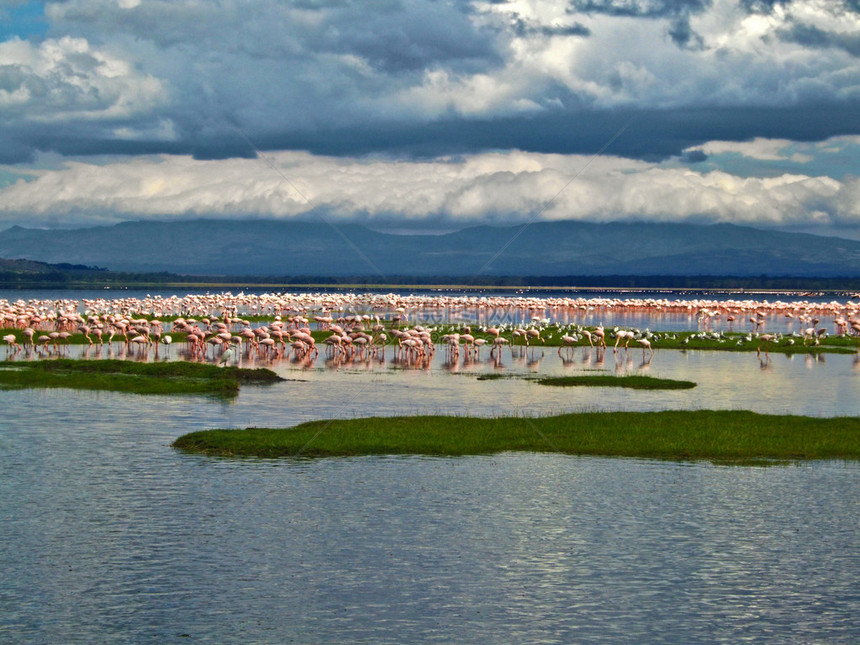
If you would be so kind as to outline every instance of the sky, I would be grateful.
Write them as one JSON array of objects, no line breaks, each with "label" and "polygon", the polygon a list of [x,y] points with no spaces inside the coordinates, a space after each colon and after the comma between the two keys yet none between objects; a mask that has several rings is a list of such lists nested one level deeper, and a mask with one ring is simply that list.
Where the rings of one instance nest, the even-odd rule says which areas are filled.
[{"label": "sky", "polygon": [[509,224],[553,220],[731,223],[860,239],[860,0],[64,0],[60,1],[0,0],[0,230],[16,225],[41,228],[106,225],[128,220],[214,218],[295,218],[361,222],[379,230],[436,232],[480,224]]}]

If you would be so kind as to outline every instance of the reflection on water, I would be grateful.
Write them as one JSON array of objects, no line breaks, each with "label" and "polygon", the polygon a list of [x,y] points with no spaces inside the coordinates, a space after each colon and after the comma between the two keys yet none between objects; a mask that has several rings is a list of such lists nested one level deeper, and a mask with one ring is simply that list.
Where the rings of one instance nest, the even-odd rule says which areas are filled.
[{"label": "reflection on water", "polygon": [[[860,500],[856,494],[858,465],[827,462],[769,469],[525,454],[464,458],[362,458],[309,461],[217,460],[175,453],[168,443],[183,430],[241,423],[247,407],[195,399],[149,398],[107,393],[59,391],[2,393],[12,417],[2,432],[3,477],[0,481],[1,638],[7,642],[400,642],[689,642],[787,639],[803,642],[856,642],[860,636],[857,573],[860,568]],[[300,395],[286,389],[274,397],[285,421],[305,404]],[[400,382],[445,378],[410,371]]]},{"label": "reflection on water", "polygon": [[[243,367],[268,367],[288,380],[264,388],[245,386],[231,406],[238,411],[239,425],[288,425],[317,418],[442,413],[493,416],[516,414],[555,414],[568,411],[691,409],[745,409],[763,413],[786,413],[819,416],[860,416],[860,358],[854,354],[757,355],[744,352],[657,350],[654,356],[639,349],[567,348],[509,347],[492,355],[485,349],[475,358],[462,352],[455,357],[440,347],[428,358],[408,359],[390,349],[360,360],[337,361],[323,353],[312,359],[263,359],[240,353],[230,362]],[[692,390],[631,390],[620,388],[550,388],[535,383],[533,377],[571,375],[585,373],[638,374],[697,382]],[[111,351],[70,346],[64,355],[97,358],[112,357],[134,359],[134,349]],[[169,356],[162,354],[158,360],[173,360],[181,355],[175,346]],[[491,380],[477,380],[488,375],[511,377]],[[156,360],[150,349],[144,360]],[[284,402],[289,400],[289,414],[285,414]],[[206,360],[217,363],[217,355]]]},{"label": "reflection on water", "polygon": [[[177,453],[168,444],[187,431],[217,427],[284,426],[319,418],[426,413],[493,415],[557,413],[576,410],[747,409],[768,413],[860,416],[860,359],[855,355],[769,355],[722,352],[573,349],[534,348],[453,357],[439,347],[430,360],[419,364],[392,352],[339,362],[323,353],[314,360],[236,358],[243,367],[268,366],[289,380],[269,387],[244,387],[231,402],[197,397],[155,397],[63,390],[0,391],[0,642],[260,642],[662,642],[772,640],[851,643],[860,641],[860,502],[857,463],[824,462],[765,468],[524,454],[447,459],[409,457],[271,461],[211,459]],[[542,387],[528,377],[599,372],[687,379],[699,384],[692,390],[656,391]],[[91,358],[174,360],[180,348],[159,353],[69,347]],[[480,381],[487,374],[513,377]]]}]

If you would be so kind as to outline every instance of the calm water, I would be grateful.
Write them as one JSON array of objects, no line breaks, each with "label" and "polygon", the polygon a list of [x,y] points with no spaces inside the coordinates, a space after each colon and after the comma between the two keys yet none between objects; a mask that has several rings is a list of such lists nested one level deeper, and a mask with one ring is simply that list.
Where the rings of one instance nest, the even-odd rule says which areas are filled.
[{"label": "calm water", "polygon": [[[219,408],[220,415],[210,421],[222,427],[285,426],[313,419],[379,415],[450,414],[484,416],[554,414],[565,412],[604,410],[739,409],[776,414],[786,413],[816,416],[860,416],[860,356],[839,354],[757,356],[753,353],[657,350],[650,360],[640,349],[599,351],[595,348],[578,348],[560,357],[556,348],[504,349],[501,362],[491,360],[485,347],[480,360],[466,363],[463,352],[455,364],[448,361],[443,347],[437,350],[431,364],[425,368],[404,367],[387,348],[384,360],[360,361],[343,367],[326,360],[323,352],[316,361],[296,363],[288,359],[235,361],[242,367],[268,367],[288,381],[264,387],[244,387],[236,400]],[[528,378],[595,373],[644,375],[693,381],[699,385],[691,390],[644,391],[619,388],[561,388],[541,386]],[[157,405],[182,416],[189,406],[187,400],[162,399]],[[88,352],[88,358],[131,356],[105,350]],[[78,356],[82,346],[70,346],[65,355]],[[494,380],[477,380],[484,375],[510,376]],[[171,348],[171,360],[177,357],[177,348]],[[0,401],[14,394],[0,392]],[[152,349],[147,360],[154,360]]]},{"label": "calm water", "polygon": [[[428,370],[406,370],[390,362],[328,369],[323,358],[309,367],[282,361],[271,366],[290,381],[263,388],[246,387],[232,403],[196,397],[153,397],[59,390],[0,393],[0,643],[173,642],[242,643],[421,642],[515,643],[740,641],[857,642],[860,636],[860,465],[830,462],[762,468],[523,454],[462,458],[364,458],[311,461],[220,460],[182,455],[168,445],[190,429],[290,424],[314,418],[441,412],[457,414],[548,413],[588,409],[724,408],[819,415],[860,415],[860,367],[852,355],[758,359],[752,354],[660,351],[647,363],[639,349],[617,354],[579,349],[563,362],[553,348],[491,362],[446,364],[441,351]],[[669,392],[549,388],[519,378],[477,381],[478,373],[561,375],[594,370],[690,379],[700,384],[694,390]]]},{"label": "calm water", "polygon": [[0,485],[0,640],[7,642],[402,642],[632,642],[739,641],[856,642],[860,635],[860,508],[857,465],[831,462],[771,468],[735,467],[524,454],[452,459],[414,458],[367,458],[296,461],[215,460],[178,454],[167,445],[182,430],[233,421],[233,405],[191,400],[155,405],[141,397],[59,392],[2,393],[4,409],[14,411],[2,434],[3,475]]}]

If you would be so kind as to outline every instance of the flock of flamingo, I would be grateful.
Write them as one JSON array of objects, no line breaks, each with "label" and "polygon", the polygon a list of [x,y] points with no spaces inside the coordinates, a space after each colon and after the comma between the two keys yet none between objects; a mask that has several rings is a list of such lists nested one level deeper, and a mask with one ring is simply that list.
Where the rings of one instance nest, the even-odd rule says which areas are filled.
[{"label": "flock of flamingo", "polygon": [[[740,300],[577,297],[414,295],[360,293],[225,293],[163,297],[0,301],[0,327],[8,332],[2,337],[7,346],[7,357],[22,351],[61,354],[73,332],[82,333],[90,347],[118,346],[147,356],[153,347],[157,358],[160,346],[168,355],[176,332],[183,333],[185,357],[191,360],[216,360],[222,364],[237,359],[242,354],[269,359],[291,358],[297,361],[314,358],[320,353],[311,330],[329,332],[322,340],[328,360],[340,363],[383,356],[387,346],[393,347],[395,358],[408,364],[426,364],[438,345],[444,347],[450,360],[458,358],[462,349],[466,360],[476,360],[485,344],[492,359],[499,359],[503,347],[532,347],[545,341],[543,334],[555,332],[559,355],[582,343],[606,349],[608,335],[615,339],[613,350],[627,350],[631,342],[653,355],[654,332],[620,328],[606,329],[602,322],[588,330],[581,322],[584,316],[611,318],[630,314],[645,315],[657,325],[662,315],[686,315],[701,334],[719,339],[722,332],[717,327],[748,330],[764,343],[765,352],[771,343],[818,342],[827,334],[860,336],[860,294],[842,302]],[[798,323],[798,331],[790,335],[761,332],[777,318]],[[456,328],[441,336],[439,323],[456,321]]]}]

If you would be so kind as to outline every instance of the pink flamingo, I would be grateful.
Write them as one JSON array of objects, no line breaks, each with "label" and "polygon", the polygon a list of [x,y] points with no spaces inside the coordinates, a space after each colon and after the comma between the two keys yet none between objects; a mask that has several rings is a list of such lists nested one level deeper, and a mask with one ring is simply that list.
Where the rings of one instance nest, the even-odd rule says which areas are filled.
[{"label": "pink flamingo", "polygon": [[536,329],[529,329],[526,331],[527,337],[527,345],[530,337],[533,340],[539,340],[543,345],[544,341],[540,334],[540,330]]},{"label": "pink flamingo", "polygon": [[623,339],[624,342],[624,348],[627,349],[629,345],[630,340],[634,338],[635,334],[631,331],[620,330],[616,334],[616,342],[613,351],[616,352],[619,344]]},{"label": "pink flamingo", "polygon": [[143,346],[149,344],[149,340],[146,336],[142,335],[138,335],[133,337],[130,342],[134,343],[139,349]]},{"label": "pink flamingo", "polygon": [[577,343],[576,338],[568,335],[565,335],[561,337],[562,345],[558,349],[558,355],[561,356],[562,348],[566,348],[571,349]]},{"label": "pink flamingo", "polygon": [[14,348],[16,354],[22,349],[21,345],[17,341],[17,337],[13,334],[9,334],[2,337],[7,344],[7,357],[9,352],[9,347]]},{"label": "pink flamingo", "polygon": [[487,341],[481,338],[476,338],[473,343],[474,350],[474,354],[475,358],[478,358],[480,353],[480,349]]},{"label": "pink flamingo", "polygon": [[90,327],[86,325],[82,325],[77,329],[82,332],[84,336],[87,340],[90,346],[93,345],[93,341],[89,335],[91,331]]},{"label": "pink flamingo", "polygon": [[[767,357],[769,354],[769,347],[772,341],[775,340],[776,336],[772,334],[764,334],[759,336],[759,340],[765,345],[765,351]],[[760,356],[761,346],[757,347],[757,355]]]},{"label": "pink flamingo", "polygon": [[499,348],[499,356],[501,356],[501,348],[509,343],[507,339],[500,337],[496,337],[493,341],[490,353],[491,357],[494,355],[496,348]]}]

